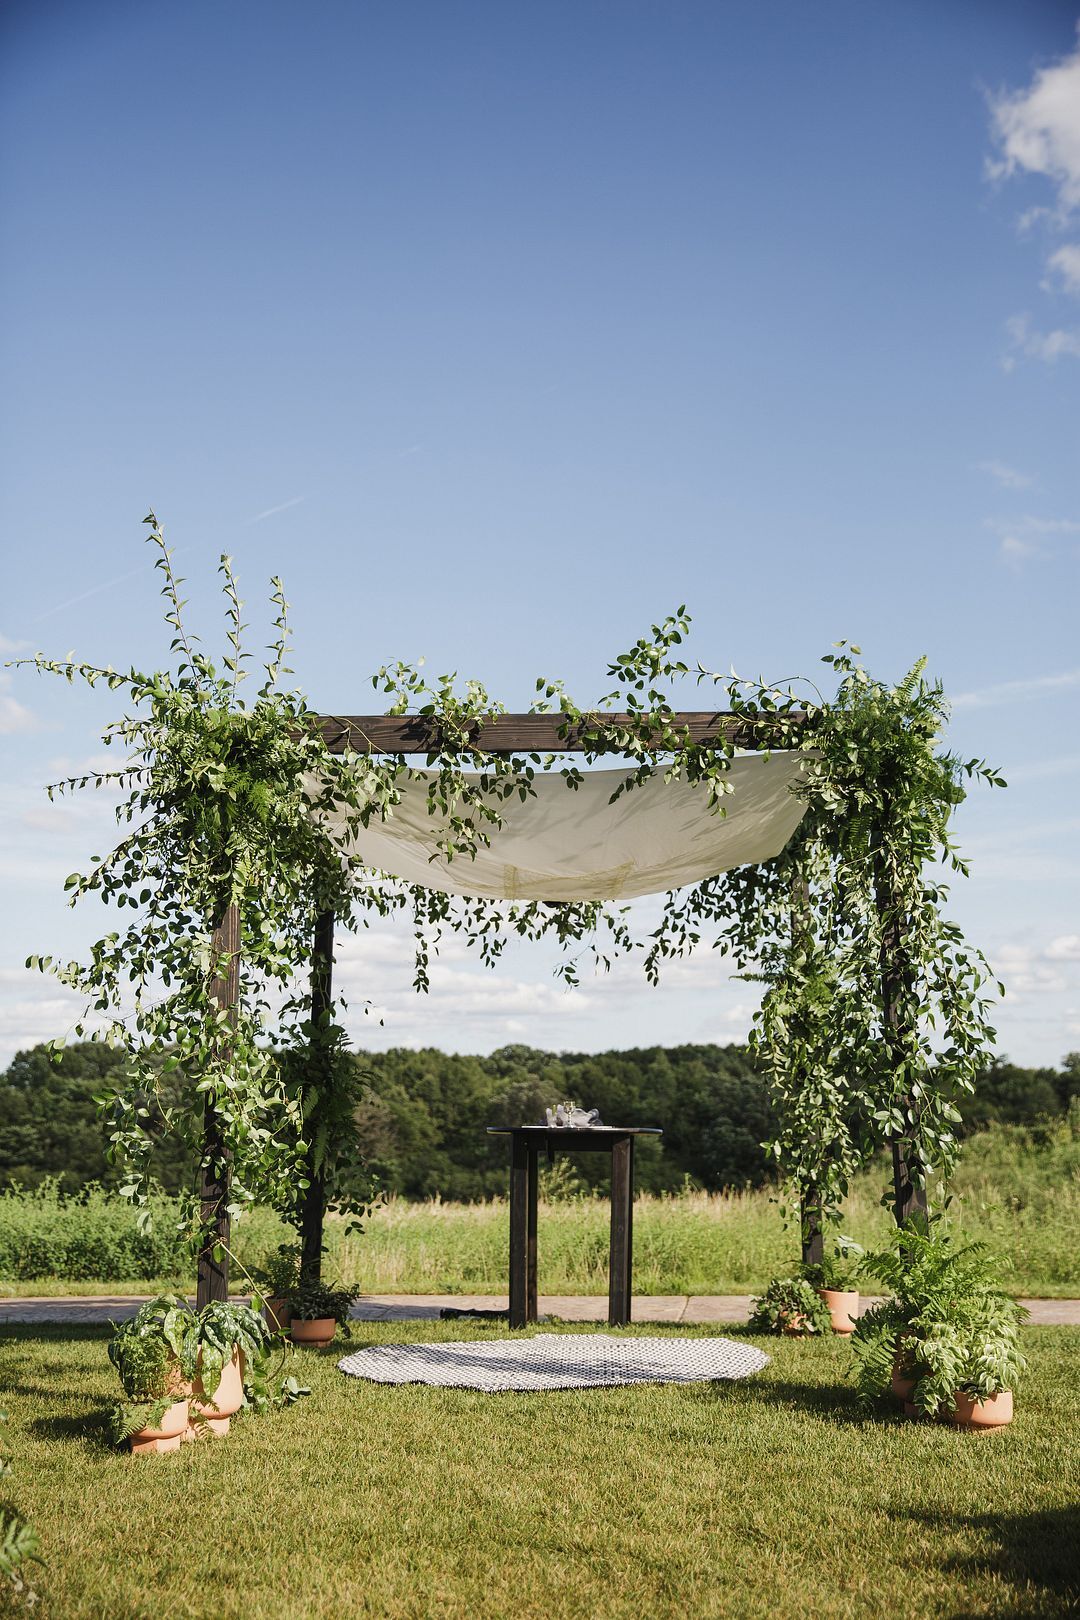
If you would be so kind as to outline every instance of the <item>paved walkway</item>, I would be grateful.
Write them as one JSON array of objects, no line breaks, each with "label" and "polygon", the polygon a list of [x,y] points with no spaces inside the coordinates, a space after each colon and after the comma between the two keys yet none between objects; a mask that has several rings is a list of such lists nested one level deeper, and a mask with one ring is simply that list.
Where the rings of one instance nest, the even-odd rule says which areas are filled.
[{"label": "paved walkway", "polygon": [[[0,1299],[0,1327],[7,1323],[105,1323],[131,1317],[145,1296],[73,1296],[68,1297]],[[490,1311],[507,1309],[506,1295],[365,1295],[352,1310],[353,1319],[362,1321],[437,1320],[443,1309]],[[745,1322],[750,1312],[750,1295],[714,1296],[637,1296],[633,1302],[633,1320],[688,1324]],[[607,1321],[607,1295],[601,1296],[539,1296],[539,1313],[575,1322]],[[1080,1299],[1022,1300],[1034,1325],[1080,1325]]]}]

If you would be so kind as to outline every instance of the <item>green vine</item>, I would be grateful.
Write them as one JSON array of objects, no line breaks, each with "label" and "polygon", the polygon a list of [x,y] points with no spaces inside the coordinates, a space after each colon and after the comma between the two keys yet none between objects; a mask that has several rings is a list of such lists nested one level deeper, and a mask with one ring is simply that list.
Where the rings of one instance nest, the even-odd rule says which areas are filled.
[{"label": "green vine", "polygon": [[[608,665],[615,687],[590,710],[576,704],[558,679],[538,679],[533,712],[555,713],[581,753],[504,756],[481,747],[481,723],[504,712],[481,684],[447,675],[430,684],[419,666],[395,663],[372,677],[393,713],[426,716],[435,736],[425,778],[436,858],[468,862],[499,828],[507,805],[532,796],[537,772],[558,771],[573,792],[586,764],[625,759],[614,799],[658,775],[700,785],[722,817],[739,748],[797,750],[803,757],[804,820],[776,859],[727,872],[666,896],[656,928],[639,939],[625,910],[598,902],[516,902],[464,899],[368,870],[343,851],[371,821],[392,815],[406,785],[422,780],[403,757],[333,753],[305,698],[281,684],[289,672],[287,607],[280,581],[273,581],[274,633],[261,685],[246,704],[242,609],[229,558],[221,558],[229,652],[215,665],[186,630],[180,586],[156,516],[146,519],[161,575],[175,668],[152,674],[34,656],[36,670],[125,691],[133,711],[104,732],[127,756],[118,770],[54,783],[49,795],[112,782],[125,794],[116,813],[126,833],[112,853],[67,880],[73,903],[95,893],[130,918],[95,944],[86,963],[29,958],[89,998],[74,1033],[119,1044],[130,1057],[130,1082],[108,1102],[112,1154],[129,1169],[122,1189],[147,1211],[152,1117],[200,1142],[204,1173],[228,1183],[232,1212],[260,1198],[301,1222],[305,1188],[317,1176],[328,1201],[362,1219],[373,1189],[352,1167],[360,1155],[344,1031],[331,1005],[320,1007],[307,977],[315,920],[326,911],[352,929],[405,908],[413,919],[416,988],[424,991],[444,929],[454,929],[491,965],[511,938],[553,937],[562,947],[561,977],[576,982],[583,949],[605,968],[617,954],[639,950],[650,983],[666,962],[708,944],[764,989],[751,1040],[769,1073],[778,1124],[770,1149],[798,1209],[835,1217],[854,1171],[885,1143],[897,1150],[915,1187],[953,1163],[955,1102],[991,1049],[987,964],[944,913],[948,891],[937,870],[967,871],[948,831],[966,779],[1001,780],[982,760],[961,761],[941,747],[948,706],[919,663],[895,687],[870,678],[846,643],[825,659],[838,680],[833,699],[689,666],[681,650],[691,622],[681,607]],[[676,692],[680,684],[706,685],[732,721],[697,742],[680,721]],[[159,1081],[181,1072],[181,1103],[167,1101]]]}]

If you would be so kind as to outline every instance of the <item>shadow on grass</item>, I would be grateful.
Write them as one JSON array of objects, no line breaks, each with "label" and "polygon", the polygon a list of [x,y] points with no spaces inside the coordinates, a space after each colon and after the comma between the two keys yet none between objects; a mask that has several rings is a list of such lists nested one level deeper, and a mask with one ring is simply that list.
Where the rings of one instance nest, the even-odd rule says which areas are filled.
[{"label": "shadow on grass", "polygon": [[89,1449],[113,1453],[117,1449],[112,1438],[109,1412],[95,1408],[79,1414],[73,1413],[58,1413],[33,1419],[26,1425],[27,1431],[45,1440],[82,1441]]},{"label": "shadow on grass", "polygon": [[829,1384],[816,1385],[772,1379],[757,1374],[739,1381],[687,1386],[682,1390],[686,1398],[707,1402],[730,1401],[736,1390],[741,1400],[765,1407],[782,1407],[834,1427],[865,1427],[871,1424],[897,1425],[904,1421],[895,1407],[889,1406],[868,1410],[862,1406],[854,1390],[843,1385]]},{"label": "shadow on grass", "polygon": [[[954,1515],[938,1510],[894,1510],[893,1518],[925,1526],[934,1531],[965,1535],[975,1543],[970,1554],[948,1559],[946,1567],[963,1577],[990,1574],[1020,1589],[1018,1606],[1011,1613],[1018,1616],[1034,1614],[1080,1614],[1080,1505],[1023,1514]],[[1060,1601],[1034,1611],[1029,1603],[1033,1590]],[[956,1620],[980,1620],[973,1612]]]}]

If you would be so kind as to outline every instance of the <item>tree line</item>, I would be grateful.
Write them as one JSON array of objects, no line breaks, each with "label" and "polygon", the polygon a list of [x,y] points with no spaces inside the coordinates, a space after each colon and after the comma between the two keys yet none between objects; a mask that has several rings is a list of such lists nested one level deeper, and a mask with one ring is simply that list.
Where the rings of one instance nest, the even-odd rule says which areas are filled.
[{"label": "tree line", "polygon": [[[487,1126],[542,1122],[545,1108],[565,1099],[598,1109],[605,1124],[660,1125],[664,1137],[640,1139],[635,1182],[644,1192],[676,1191],[688,1181],[707,1190],[766,1184],[770,1173],[760,1146],[772,1129],[765,1080],[744,1046],[690,1045],[588,1054],[552,1053],[512,1044],[486,1056],[447,1054],[432,1048],[354,1055],[363,1082],[357,1120],[369,1167],[385,1190],[407,1198],[481,1199],[507,1191],[507,1140],[487,1135]],[[41,1045],[19,1053],[0,1078],[0,1185],[35,1186],[52,1177],[69,1193],[95,1181],[114,1186],[118,1177],[104,1157],[105,1134],[95,1098],[108,1096],[124,1077],[123,1058],[102,1045],[71,1045],[57,1063]],[[1058,1068],[1026,1068],[998,1058],[980,1075],[975,1094],[961,1101],[965,1134],[994,1123],[1033,1124],[1061,1115],[1080,1092],[1080,1053],[1071,1053]],[[191,1185],[195,1163],[181,1142],[163,1134],[154,1159],[157,1178],[170,1193]],[[606,1156],[583,1154],[572,1160],[572,1176],[587,1188],[604,1186]]]}]

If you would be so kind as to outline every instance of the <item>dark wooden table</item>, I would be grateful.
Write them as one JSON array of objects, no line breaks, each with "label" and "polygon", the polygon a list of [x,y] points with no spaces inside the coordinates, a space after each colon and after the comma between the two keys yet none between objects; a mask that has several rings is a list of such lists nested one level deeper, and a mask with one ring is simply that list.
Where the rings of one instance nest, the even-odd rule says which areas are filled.
[{"label": "dark wooden table", "polygon": [[517,1329],[537,1320],[537,1218],[539,1155],[543,1150],[551,1160],[557,1151],[605,1151],[611,1154],[611,1214],[609,1264],[609,1325],[626,1325],[631,1319],[632,1221],[634,1138],[638,1135],[662,1135],[661,1129],[650,1127],[620,1127],[551,1128],[544,1126],[488,1127],[488,1133],[511,1136],[509,1299],[509,1327]]}]

